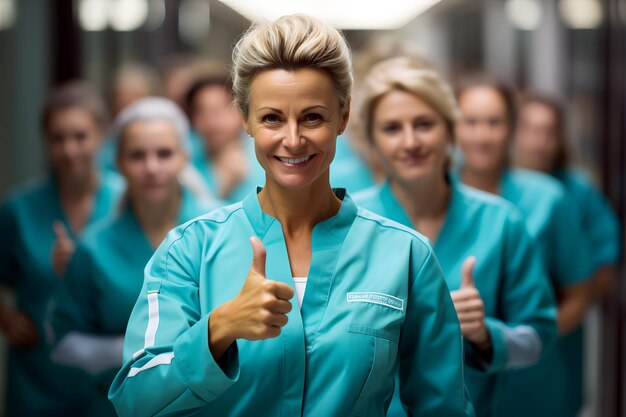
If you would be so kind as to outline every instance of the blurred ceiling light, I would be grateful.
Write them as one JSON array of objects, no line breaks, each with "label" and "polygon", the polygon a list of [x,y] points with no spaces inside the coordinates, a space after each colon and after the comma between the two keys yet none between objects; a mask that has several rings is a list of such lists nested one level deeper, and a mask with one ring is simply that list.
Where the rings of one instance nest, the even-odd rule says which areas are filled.
[{"label": "blurred ceiling light", "polygon": [[597,0],[561,0],[559,4],[559,10],[565,24],[572,29],[590,29],[597,28],[601,25],[603,18],[603,12],[601,3]]},{"label": "blurred ceiling light", "polygon": [[110,5],[109,24],[115,31],[130,31],[138,29],[145,24],[148,18],[148,0],[110,0]]},{"label": "blurred ceiling light", "polygon": [[0,0],[0,30],[5,30],[10,29],[13,25],[15,21],[16,17],[16,13],[14,0]]},{"label": "blurred ceiling light", "polygon": [[164,0],[150,0],[149,7],[148,15],[146,25],[147,30],[156,30],[161,26],[165,19],[166,14],[166,10]]},{"label": "blurred ceiling light", "polygon": [[396,29],[402,27],[442,0],[273,0],[270,7],[267,2],[256,0],[219,0],[251,21],[272,21],[284,15],[299,13],[305,13],[316,17],[340,29]]},{"label": "blurred ceiling light", "polygon": [[194,45],[206,40],[209,34],[210,26],[210,8],[208,0],[184,0],[179,7],[179,34],[181,39],[187,43]]},{"label": "blurred ceiling light", "polygon": [[109,0],[81,0],[78,6],[78,18],[81,28],[86,31],[101,31],[106,29],[108,21],[109,4]]},{"label": "blurred ceiling light", "polygon": [[506,11],[511,24],[516,28],[522,30],[529,30],[527,31],[535,30],[539,25],[542,15],[542,9],[539,0],[508,0],[506,4]]}]

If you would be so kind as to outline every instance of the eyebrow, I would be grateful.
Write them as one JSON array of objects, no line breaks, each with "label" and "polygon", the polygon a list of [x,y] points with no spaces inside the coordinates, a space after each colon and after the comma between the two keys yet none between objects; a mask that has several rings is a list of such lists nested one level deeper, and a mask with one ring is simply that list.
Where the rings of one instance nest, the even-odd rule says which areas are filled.
[{"label": "eyebrow", "polygon": [[[329,110],[329,108],[323,105],[314,105],[303,109],[301,112],[302,113],[318,108]],[[274,108],[270,107],[262,107],[256,110],[258,111],[269,110],[276,113],[282,114],[283,112],[279,109]]]}]

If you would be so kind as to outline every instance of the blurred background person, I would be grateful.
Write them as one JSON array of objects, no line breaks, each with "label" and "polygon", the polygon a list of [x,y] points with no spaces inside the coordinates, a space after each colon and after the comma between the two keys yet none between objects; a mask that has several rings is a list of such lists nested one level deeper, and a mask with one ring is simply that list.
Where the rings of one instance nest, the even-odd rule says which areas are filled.
[{"label": "blurred background person", "polygon": [[[120,66],[115,72],[112,79],[110,92],[111,96],[111,108],[113,116],[117,116],[123,109],[138,100],[148,96],[155,95],[160,91],[160,82],[158,74],[154,69],[144,64],[137,62],[128,62]],[[118,168],[116,163],[115,150],[115,140],[106,138],[99,152],[99,160],[102,168],[117,173]]]},{"label": "blurred background person", "polygon": [[69,266],[57,298],[52,324],[58,344],[52,354],[53,360],[66,365],[78,367],[95,376],[98,382],[100,397],[94,402],[93,415],[116,415],[107,395],[112,378],[122,365],[122,345],[128,319],[143,284],[143,268],[170,229],[205,212],[178,180],[189,157],[188,124],[184,113],[168,99],[149,97],[132,104],[118,115],[113,130],[118,166],[127,183],[127,190],[119,213],[88,228],[83,235]]},{"label": "blurred background person", "polygon": [[[597,189],[585,171],[572,165],[572,153],[566,142],[564,111],[558,101],[548,96],[539,94],[533,94],[525,96],[520,108],[513,150],[513,158],[518,166],[552,175],[561,182],[582,216],[582,226],[585,237],[590,242],[591,252],[586,255],[591,257],[595,271],[593,278],[588,284],[592,302],[601,301],[606,298],[614,287],[614,279],[617,265],[621,257],[620,230],[619,222],[609,202]],[[583,386],[584,342],[583,327],[579,326],[562,340],[563,352],[568,361],[569,383],[568,410],[564,410],[566,416],[577,415],[583,404]]]},{"label": "blurred background person", "polygon": [[112,113],[115,117],[124,109],[139,100],[146,97],[156,95],[161,92],[162,88],[159,75],[155,69],[143,63],[131,61],[123,64],[116,70],[112,81],[111,98]]},{"label": "blurred background person", "polygon": [[[503,370],[530,366],[538,361],[544,348],[550,346],[556,338],[556,310],[554,297],[540,253],[528,233],[521,213],[505,200],[449,180],[448,171],[458,109],[452,90],[434,71],[409,58],[396,58],[376,64],[362,82],[363,106],[359,112],[369,137],[369,145],[373,147],[389,178],[384,184],[357,194],[354,199],[358,205],[417,230],[429,239],[442,268],[456,308],[465,342],[465,379],[477,416],[492,416],[499,389],[499,376]],[[406,412],[401,409],[397,389],[388,416],[406,416]]]},{"label": "blurred background person", "polygon": [[361,155],[355,148],[353,144],[354,141],[348,133],[344,132],[345,133],[338,137],[336,153],[333,165],[330,168],[330,176],[333,187],[346,188],[351,194],[365,189],[375,184],[376,182],[370,167]]},{"label": "blurred background person", "polygon": [[76,239],[88,225],[109,215],[119,199],[123,186],[117,177],[99,173],[96,161],[96,155],[107,126],[107,113],[102,99],[86,83],[74,82],[57,88],[51,92],[43,107],[41,122],[49,168],[45,179],[20,187],[8,195],[0,210],[0,282],[12,288],[15,293],[16,307],[0,306],[0,327],[9,344],[7,416],[53,416],[84,415],[96,391],[83,372],[52,363],[50,359],[49,324],[46,320],[47,313],[52,308],[51,301],[74,249]]},{"label": "blurred background person", "polygon": [[233,100],[232,85],[225,75],[224,77],[206,78],[196,81],[187,94],[186,107],[193,129],[193,133],[199,137],[200,148],[195,152],[192,162],[201,175],[212,195],[227,202],[234,202],[242,200],[254,186],[262,186],[265,182],[264,172],[256,160],[253,140],[244,131],[241,118]]},{"label": "blurred background person", "polygon": [[181,108],[185,108],[187,101],[187,94],[194,84],[202,75],[200,58],[192,54],[178,53],[165,57],[161,66],[161,71],[163,83],[163,93],[165,97],[173,101]]},{"label": "blurred background person", "polygon": [[567,356],[563,336],[573,332],[580,324],[589,306],[588,282],[593,272],[593,267],[588,256],[590,243],[583,233],[581,217],[568,198],[564,187],[550,176],[529,171],[510,169],[510,148],[515,125],[516,110],[514,93],[506,86],[484,77],[466,81],[457,92],[461,115],[455,134],[464,159],[456,171],[457,179],[468,185],[501,196],[519,208],[525,217],[530,235],[536,239],[541,250],[558,303],[558,325],[560,338],[555,346],[546,349],[540,362],[531,368],[507,371],[502,379],[495,415],[504,417],[525,416],[570,416],[564,414],[570,400],[568,391],[569,377]]},{"label": "blurred background person", "polygon": [[[362,84],[366,76],[373,66],[380,62],[396,57],[410,57],[418,66],[426,68],[432,67],[418,46],[396,35],[386,34],[373,36],[360,50],[354,53],[353,60],[355,83],[355,93],[353,100],[355,108],[360,108],[363,99],[362,90]],[[338,142],[338,161],[342,161],[343,155],[347,155],[347,160],[357,160],[367,167],[369,172],[365,175],[353,172],[353,176],[361,177],[363,188],[360,183],[357,191],[376,182],[383,182],[388,177],[372,147],[366,145],[369,141],[366,127],[362,125],[362,119],[354,116],[349,122],[345,140]],[[344,170],[339,164],[336,170]]]}]

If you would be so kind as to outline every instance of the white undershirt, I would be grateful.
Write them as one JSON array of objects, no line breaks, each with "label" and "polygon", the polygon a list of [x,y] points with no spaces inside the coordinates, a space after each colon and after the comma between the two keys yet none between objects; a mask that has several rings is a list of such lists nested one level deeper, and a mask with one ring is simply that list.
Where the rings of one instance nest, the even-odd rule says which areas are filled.
[{"label": "white undershirt", "polygon": [[304,297],[308,277],[293,277],[296,295],[301,309],[302,306],[302,302]]}]

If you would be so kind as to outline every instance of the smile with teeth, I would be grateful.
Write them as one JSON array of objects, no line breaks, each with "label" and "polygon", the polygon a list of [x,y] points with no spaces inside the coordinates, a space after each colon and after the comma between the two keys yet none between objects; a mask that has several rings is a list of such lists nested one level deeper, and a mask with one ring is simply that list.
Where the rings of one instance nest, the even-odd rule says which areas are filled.
[{"label": "smile with teeth", "polygon": [[281,161],[282,162],[291,165],[297,165],[305,163],[310,160],[313,156],[314,155],[307,155],[307,156],[296,158],[290,158],[277,156],[275,157]]}]

